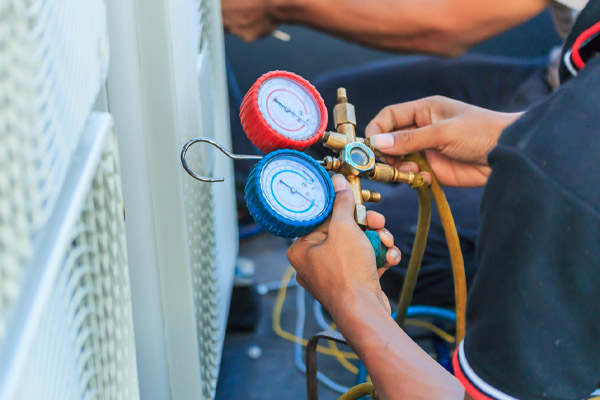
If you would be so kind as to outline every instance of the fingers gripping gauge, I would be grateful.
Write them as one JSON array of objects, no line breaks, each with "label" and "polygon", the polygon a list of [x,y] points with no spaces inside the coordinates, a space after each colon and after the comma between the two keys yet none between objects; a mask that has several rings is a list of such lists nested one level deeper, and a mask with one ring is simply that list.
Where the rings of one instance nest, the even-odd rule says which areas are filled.
[{"label": "fingers gripping gauge", "polygon": [[251,172],[245,187],[245,195],[247,206],[252,216],[258,224],[268,231],[276,235],[289,238],[303,236],[311,232],[324,222],[331,212],[334,199],[334,189],[330,178],[326,171],[313,159],[305,154],[294,150],[279,150],[268,154],[255,166]]},{"label": "fingers gripping gauge", "polygon": [[305,79],[293,73],[284,71],[272,71],[261,76],[254,84],[243,99],[240,114],[241,123],[245,132],[250,140],[261,150],[266,153],[279,149],[289,149],[302,150],[316,142],[323,134],[327,126],[328,116],[324,102],[317,90]]},{"label": "fingers gripping gauge", "polygon": [[[266,230],[278,236],[292,238],[309,234],[325,221],[332,211],[334,199],[334,189],[330,178],[326,171],[312,158],[306,154],[293,150],[285,149],[273,152],[264,157],[253,169],[250,174],[245,189],[245,199],[250,213],[257,223]],[[377,268],[383,267],[386,263],[386,256],[387,248],[383,244],[378,233],[373,231],[365,231],[367,236],[375,252]]]}]

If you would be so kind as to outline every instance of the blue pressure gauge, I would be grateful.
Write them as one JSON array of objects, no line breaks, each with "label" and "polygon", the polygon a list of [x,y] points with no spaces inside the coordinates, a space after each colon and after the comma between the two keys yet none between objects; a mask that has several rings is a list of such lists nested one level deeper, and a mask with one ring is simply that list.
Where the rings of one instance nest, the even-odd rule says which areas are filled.
[{"label": "blue pressure gauge", "polygon": [[258,224],[268,231],[276,235],[289,238],[303,236],[311,232],[324,222],[332,210],[334,199],[334,189],[328,173],[314,159],[299,151],[285,149],[272,152],[265,156],[254,168],[250,174],[245,189],[245,195],[247,206],[252,216]]}]

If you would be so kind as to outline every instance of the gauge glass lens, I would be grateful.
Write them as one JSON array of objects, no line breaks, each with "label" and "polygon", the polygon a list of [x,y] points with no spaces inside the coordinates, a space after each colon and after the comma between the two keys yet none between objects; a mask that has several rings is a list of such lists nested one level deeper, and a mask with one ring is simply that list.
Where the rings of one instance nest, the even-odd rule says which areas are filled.
[{"label": "gauge glass lens", "polygon": [[370,160],[369,156],[363,149],[356,147],[350,151],[350,155],[351,159],[356,165],[360,166],[364,166],[368,165]]},{"label": "gauge glass lens", "polygon": [[292,140],[305,140],[313,136],[316,132],[321,122],[321,117],[319,113],[319,108],[316,100],[305,87],[293,80],[280,77],[274,77],[264,82],[259,89],[258,94],[258,103],[259,109],[267,123],[280,134]]},{"label": "gauge glass lens", "polygon": [[298,221],[306,221],[311,220],[320,215],[328,206],[327,186],[322,174],[307,162],[294,156],[283,155],[275,157],[265,164],[261,172],[261,188],[264,196],[271,207],[279,214],[290,219]]}]

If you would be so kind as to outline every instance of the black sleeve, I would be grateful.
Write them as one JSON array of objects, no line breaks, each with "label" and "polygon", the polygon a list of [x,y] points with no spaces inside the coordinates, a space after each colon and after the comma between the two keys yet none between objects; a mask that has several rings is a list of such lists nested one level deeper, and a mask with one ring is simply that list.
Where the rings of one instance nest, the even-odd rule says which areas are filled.
[{"label": "black sleeve", "polygon": [[492,172],[482,200],[482,227],[478,253],[480,268],[468,299],[467,318],[467,334],[455,361],[456,374],[476,399],[584,399],[597,388],[600,380],[600,63],[597,57],[576,77],[570,80],[546,101],[528,112],[503,133],[499,144],[489,156]]}]

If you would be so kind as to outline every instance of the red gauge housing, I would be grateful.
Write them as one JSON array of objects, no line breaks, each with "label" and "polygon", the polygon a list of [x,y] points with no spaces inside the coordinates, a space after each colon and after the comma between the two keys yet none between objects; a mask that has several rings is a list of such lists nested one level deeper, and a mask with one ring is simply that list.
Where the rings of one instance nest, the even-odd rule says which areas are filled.
[{"label": "red gauge housing", "polygon": [[[321,96],[312,84],[305,79],[293,73],[285,71],[271,71],[261,76],[253,85],[243,99],[240,111],[240,118],[242,126],[247,136],[255,146],[266,153],[279,149],[287,149],[302,150],[307,148],[317,141],[323,134],[327,126],[328,118],[327,110]],[[265,118],[259,106],[259,92],[263,84],[273,78],[282,78],[295,82],[304,89],[314,102],[320,119],[315,132],[300,140],[289,137],[277,131]],[[283,104],[279,103],[286,112],[291,112],[300,122],[301,118]]]}]

